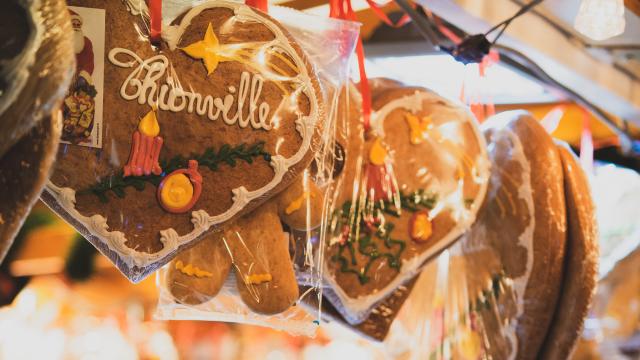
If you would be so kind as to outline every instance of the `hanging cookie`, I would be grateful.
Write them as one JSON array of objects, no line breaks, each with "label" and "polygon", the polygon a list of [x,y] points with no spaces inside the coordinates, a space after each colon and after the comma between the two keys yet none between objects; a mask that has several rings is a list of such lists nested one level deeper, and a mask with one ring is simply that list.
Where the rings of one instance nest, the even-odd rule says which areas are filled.
[{"label": "hanging cookie", "polygon": [[[116,264],[130,280],[138,281],[172,258],[180,248],[191,245],[222,224],[245,214],[289,185],[310,162],[322,111],[318,81],[301,48],[275,19],[242,4],[226,1],[209,1],[188,9],[174,20],[164,19],[161,42],[151,47],[147,31],[148,10],[143,1],[112,1],[70,0],[70,9],[75,12],[74,35],[78,40],[79,84],[91,84],[92,126],[87,128],[89,139],[62,145],[58,155],[59,162],[43,199],[73,225]],[[80,109],[86,105],[71,98],[70,109]],[[84,125],[65,118],[69,127]]]},{"label": "hanging cookie", "polygon": [[[394,83],[382,87],[375,93],[370,130],[362,129],[360,117],[351,116],[348,121],[347,154],[344,169],[338,180],[333,202],[335,207],[330,237],[325,255],[325,278],[332,287],[324,293],[348,323],[356,324],[362,322],[375,306],[418,273],[424,263],[452,244],[473,222],[485,195],[489,174],[489,166],[484,141],[472,116],[461,107],[425,89],[400,87]],[[348,99],[353,107],[359,103],[357,95]]]}]

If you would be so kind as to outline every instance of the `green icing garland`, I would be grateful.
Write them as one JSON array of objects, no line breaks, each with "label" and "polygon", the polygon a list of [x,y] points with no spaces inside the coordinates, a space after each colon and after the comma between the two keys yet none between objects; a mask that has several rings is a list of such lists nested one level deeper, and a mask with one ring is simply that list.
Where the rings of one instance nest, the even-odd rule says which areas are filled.
[{"label": "green icing garland", "polygon": [[[406,247],[405,241],[398,239],[393,239],[390,234],[394,228],[394,224],[386,221],[374,228],[367,221],[357,205],[354,212],[358,219],[358,226],[350,226],[351,222],[350,210],[352,206],[351,201],[346,201],[341,208],[336,210],[333,215],[334,223],[332,231],[340,231],[346,226],[350,228],[345,241],[339,245],[338,253],[332,256],[331,260],[340,264],[340,271],[344,273],[351,273],[357,276],[360,283],[364,285],[370,280],[368,273],[371,266],[376,259],[385,258],[389,267],[399,271],[401,266],[401,256]],[[436,195],[428,193],[424,190],[418,190],[409,194],[399,193],[401,210],[409,211],[413,213],[425,209],[432,210],[437,200]],[[383,200],[373,203],[372,213],[374,218],[379,218],[386,214],[396,218],[400,216],[400,211],[391,200]],[[358,268],[355,251],[369,258],[366,264],[362,267]],[[383,241],[384,246],[381,250],[374,241],[374,237]]]},{"label": "green icing garland", "polygon": [[107,192],[111,191],[120,198],[124,198],[125,194],[125,188],[132,187],[141,192],[145,187],[145,183],[150,183],[157,187],[163,179],[163,176],[181,168],[186,168],[189,159],[196,160],[201,167],[207,167],[212,171],[217,171],[220,164],[226,164],[232,167],[236,165],[237,161],[241,160],[251,164],[255,158],[261,157],[266,161],[270,161],[271,155],[264,150],[265,143],[261,141],[254,144],[248,147],[243,143],[233,147],[227,144],[220,147],[217,152],[214,148],[209,147],[201,155],[194,155],[188,158],[178,155],[168,160],[162,160],[160,165],[163,171],[161,175],[152,174],[143,176],[132,176],[124,177],[122,171],[113,176],[105,177],[97,183],[84,190],[79,191],[79,194],[84,194],[91,193],[95,195],[103,202],[108,202]]}]

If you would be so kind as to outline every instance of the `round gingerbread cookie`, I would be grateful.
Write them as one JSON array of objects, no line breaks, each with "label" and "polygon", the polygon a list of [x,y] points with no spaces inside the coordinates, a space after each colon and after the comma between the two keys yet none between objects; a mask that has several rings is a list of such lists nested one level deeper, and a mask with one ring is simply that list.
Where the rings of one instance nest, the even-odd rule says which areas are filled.
[{"label": "round gingerbread cookie", "polygon": [[365,319],[374,306],[418,273],[424,263],[452,244],[473,222],[485,194],[489,173],[485,144],[472,115],[461,107],[426,89],[401,87],[380,91],[373,103],[370,132],[358,132],[361,117],[351,117],[348,143],[361,144],[360,149],[349,144],[345,166],[332,202],[334,207],[331,234],[325,256],[325,276],[331,287],[325,294],[349,323],[358,323]]},{"label": "round gingerbread cookie", "polygon": [[544,344],[539,355],[545,359],[565,359],[569,357],[581,333],[583,325],[596,289],[599,253],[598,234],[595,213],[595,208],[591,195],[588,178],[568,146],[564,144],[557,146],[562,161],[564,177],[564,188],[567,211],[567,242],[563,283],[560,297]]},{"label": "round gingerbread cookie", "polygon": [[487,198],[475,224],[461,241],[467,286],[477,317],[481,319],[482,331],[487,342],[486,351],[494,358],[532,359],[536,357],[547,333],[561,288],[566,239],[566,218],[561,160],[552,139],[532,116],[523,112],[507,112],[489,119],[482,127],[491,150],[492,175]]},{"label": "round gingerbread cookie", "polygon": [[[142,1],[119,1],[73,0],[71,9],[81,18],[89,10],[104,10],[104,87],[99,87],[100,69],[83,66],[77,73],[79,87],[71,89],[65,104],[65,129],[70,143],[60,147],[59,161],[44,199],[55,210],[61,214],[106,255],[133,281],[138,281],[175,256],[178,250],[193,244],[221,224],[243,215],[286,187],[310,162],[322,111],[319,85],[315,74],[302,49],[276,20],[250,7],[231,1],[208,1],[189,9],[162,28],[162,40],[154,48],[149,41],[147,31],[148,10]],[[99,41],[93,41],[93,54],[100,54]],[[102,114],[98,110],[100,93],[104,104]],[[82,28],[100,32],[83,22]]]}]

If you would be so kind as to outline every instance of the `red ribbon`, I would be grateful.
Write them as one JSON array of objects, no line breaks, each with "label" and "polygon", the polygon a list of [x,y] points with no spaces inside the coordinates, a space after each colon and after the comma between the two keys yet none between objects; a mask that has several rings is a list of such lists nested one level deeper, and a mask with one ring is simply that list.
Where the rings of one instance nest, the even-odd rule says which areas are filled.
[{"label": "red ribbon", "polygon": [[266,13],[268,12],[268,1],[266,0],[245,0],[245,4],[252,7],[260,10]]},{"label": "red ribbon", "polygon": [[162,0],[149,0],[150,30],[150,39],[153,44],[157,44],[161,41],[162,18]]},{"label": "red ribbon", "polygon": [[[367,75],[366,75],[364,50],[361,36],[359,36],[356,46],[356,53],[358,60],[358,68],[360,76],[360,81],[359,85],[362,98],[362,108],[364,128],[366,133],[370,127],[370,118],[372,105],[370,88]],[[330,17],[340,19],[352,21],[358,21],[351,4],[351,0],[330,0]],[[395,23],[386,15],[379,5],[372,0],[366,0],[374,13],[386,24],[392,27],[399,27],[405,25],[411,18],[406,14]]]}]

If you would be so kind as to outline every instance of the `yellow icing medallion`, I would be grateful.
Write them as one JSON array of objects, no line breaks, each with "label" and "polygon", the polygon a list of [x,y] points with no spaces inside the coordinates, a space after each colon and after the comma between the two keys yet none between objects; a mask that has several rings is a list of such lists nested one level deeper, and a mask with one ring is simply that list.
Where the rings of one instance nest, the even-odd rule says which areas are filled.
[{"label": "yellow icing medallion", "polygon": [[188,177],[183,173],[168,175],[160,192],[160,200],[166,208],[177,209],[187,206],[192,201],[194,190],[193,185]]}]

